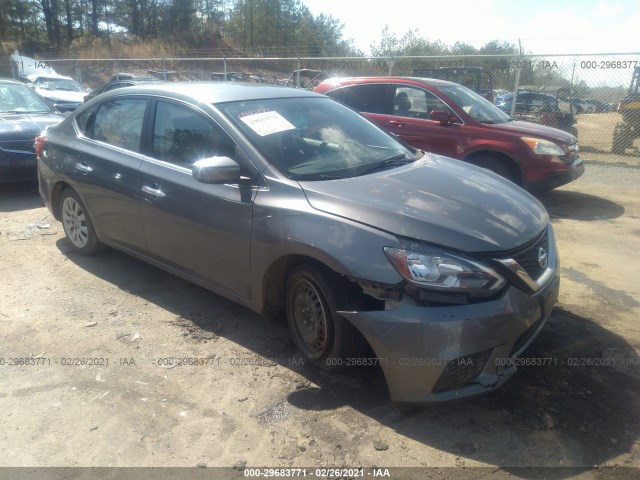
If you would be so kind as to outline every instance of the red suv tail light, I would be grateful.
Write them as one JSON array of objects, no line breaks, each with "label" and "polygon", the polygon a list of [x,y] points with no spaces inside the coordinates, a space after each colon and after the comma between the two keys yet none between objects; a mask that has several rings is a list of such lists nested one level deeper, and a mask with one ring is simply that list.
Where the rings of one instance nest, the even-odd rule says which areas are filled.
[{"label": "red suv tail light", "polygon": [[35,138],[34,145],[36,156],[39,156],[46,143],[46,137],[44,136],[39,136]]}]

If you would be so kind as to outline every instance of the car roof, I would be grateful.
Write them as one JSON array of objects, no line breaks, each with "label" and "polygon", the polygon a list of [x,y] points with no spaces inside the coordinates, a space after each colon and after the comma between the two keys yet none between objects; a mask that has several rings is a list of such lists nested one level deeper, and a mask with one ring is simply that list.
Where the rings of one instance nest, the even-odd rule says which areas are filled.
[{"label": "car roof", "polygon": [[333,83],[337,86],[359,83],[392,83],[413,82],[435,87],[446,86],[456,86],[461,85],[458,83],[436,79],[428,78],[405,76],[386,76],[382,77],[336,77],[327,79],[322,82],[324,85]]},{"label": "car roof", "polygon": [[319,95],[306,90],[267,84],[239,82],[224,82],[209,81],[205,82],[150,82],[106,92],[106,95],[121,95],[133,93],[157,95],[164,95],[168,94],[176,98],[193,99],[209,104],[248,100],[254,100],[274,98],[292,98],[319,97]]}]

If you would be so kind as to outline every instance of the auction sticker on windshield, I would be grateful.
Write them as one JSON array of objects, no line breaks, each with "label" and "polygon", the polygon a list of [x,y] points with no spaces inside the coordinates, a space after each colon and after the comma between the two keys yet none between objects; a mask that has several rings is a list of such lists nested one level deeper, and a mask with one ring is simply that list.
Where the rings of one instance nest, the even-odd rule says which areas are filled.
[{"label": "auction sticker on windshield", "polygon": [[259,135],[264,136],[288,130],[295,129],[295,126],[288,121],[277,112],[275,111],[271,111],[267,112],[262,112],[241,117],[240,119]]}]

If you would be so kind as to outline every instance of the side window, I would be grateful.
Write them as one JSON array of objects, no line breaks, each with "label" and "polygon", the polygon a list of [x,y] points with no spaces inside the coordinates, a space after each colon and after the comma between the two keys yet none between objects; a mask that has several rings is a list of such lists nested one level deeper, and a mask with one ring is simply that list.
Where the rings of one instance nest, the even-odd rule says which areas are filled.
[{"label": "side window", "polygon": [[394,96],[393,115],[407,117],[428,119],[430,113],[434,110],[443,110],[449,113],[454,114],[447,105],[430,92],[414,87],[403,86],[401,87],[396,87]]},{"label": "side window", "polygon": [[235,145],[231,139],[202,115],[186,107],[166,102],[157,102],[153,138],[153,156],[158,159],[188,168],[201,159],[214,156],[228,156],[234,158]]},{"label": "side window", "polygon": [[366,84],[364,85],[356,85],[342,88],[326,93],[328,95],[360,112],[384,114],[389,114],[385,101],[387,86],[383,84]]},{"label": "side window", "polygon": [[100,104],[94,120],[93,131],[89,136],[94,139],[100,141],[135,152],[140,152],[141,135],[145,111],[147,105],[147,101],[142,99],[126,99],[121,99],[111,100]]},{"label": "side window", "polygon": [[75,121],[78,128],[84,136],[90,136],[90,132],[99,106],[97,105],[83,111],[82,113],[76,116]]}]

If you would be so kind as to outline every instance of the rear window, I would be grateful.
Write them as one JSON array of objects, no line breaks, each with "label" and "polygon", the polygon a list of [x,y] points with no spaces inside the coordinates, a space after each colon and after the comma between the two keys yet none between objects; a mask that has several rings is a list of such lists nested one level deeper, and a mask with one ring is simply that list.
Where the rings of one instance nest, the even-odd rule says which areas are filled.
[{"label": "rear window", "polygon": [[388,86],[383,84],[363,84],[344,87],[325,93],[327,95],[344,104],[360,112],[384,114],[391,114],[391,109],[387,101],[387,96]]},{"label": "rear window", "polygon": [[86,136],[95,140],[135,152],[140,152],[141,146],[142,128],[148,100],[138,99],[118,99],[104,102],[84,111],[76,117],[76,123],[80,131]]}]

